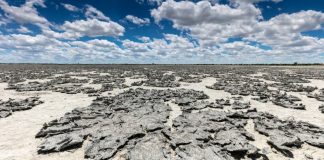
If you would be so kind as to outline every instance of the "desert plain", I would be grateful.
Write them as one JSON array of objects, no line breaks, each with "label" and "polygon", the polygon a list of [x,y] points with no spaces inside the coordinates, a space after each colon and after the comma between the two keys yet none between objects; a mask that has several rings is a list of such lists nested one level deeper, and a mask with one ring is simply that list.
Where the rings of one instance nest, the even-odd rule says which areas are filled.
[{"label": "desert plain", "polygon": [[178,160],[184,159],[201,160],[268,159],[273,160],[288,160],[292,159],[303,160],[324,160],[324,66],[298,66],[244,65],[61,65],[39,64],[1,64],[0,72],[0,160],[72,160],[93,159],[97,160],[112,159],[118,160],[135,159],[159,160],[163,159]]}]

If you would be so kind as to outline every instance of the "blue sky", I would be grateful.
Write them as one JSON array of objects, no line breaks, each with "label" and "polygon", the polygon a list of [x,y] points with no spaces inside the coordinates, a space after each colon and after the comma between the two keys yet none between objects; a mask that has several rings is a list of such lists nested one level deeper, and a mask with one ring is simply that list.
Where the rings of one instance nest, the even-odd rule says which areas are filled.
[{"label": "blue sky", "polygon": [[163,0],[52,0],[0,0],[0,63],[140,63],[273,63],[324,63],[324,6],[322,0],[201,0],[185,1]]}]

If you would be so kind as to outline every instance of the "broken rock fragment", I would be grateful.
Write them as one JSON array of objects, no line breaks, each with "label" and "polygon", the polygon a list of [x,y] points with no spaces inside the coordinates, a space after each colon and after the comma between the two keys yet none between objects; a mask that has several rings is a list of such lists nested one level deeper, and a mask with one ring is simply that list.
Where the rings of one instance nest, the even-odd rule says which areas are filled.
[{"label": "broken rock fragment", "polygon": [[0,118],[4,118],[10,116],[14,112],[20,111],[27,110],[31,109],[36,106],[43,103],[43,101],[39,100],[41,98],[37,97],[31,97],[21,100],[10,99],[7,101],[0,101]]}]

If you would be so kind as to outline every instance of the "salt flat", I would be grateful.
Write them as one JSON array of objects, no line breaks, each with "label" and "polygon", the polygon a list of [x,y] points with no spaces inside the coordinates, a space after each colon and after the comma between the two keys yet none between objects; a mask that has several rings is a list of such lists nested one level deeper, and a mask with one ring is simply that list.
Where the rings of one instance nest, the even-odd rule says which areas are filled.
[{"label": "salt flat", "polygon": [[[126,65],[114,67],[108,66],[104,69],[94,66],[89,68],[85,67],[79,72],[78,66],[69,67],[55,66],[48,66],[48,76],[29,77],[15,70],[3,70],[0,86],[0,97],[4,104],[9,104],[10,99],[25,99],[29,97],[38,97],[43,103],[22,111],[12,111],[11,116],[0,118],[0,159],[9,160],[28,159],[33,160],[38,159],[51,160],[70,159],[68,160],[87,159],[185,159],[191,158],[230,159],[266,159],[323,159],[324,155],[323,143],[324,123],[324,114],[319,110],[319,106],[324,104],[321,100],[324,84],[324,67],[288,68],[280,67],[208,66],[158,66],[154,65],[130,67]],[[229,139],[225,133],[237,134],[238,139]],[[275,123],[265,123],[273,120],[262,113],[268,113],[274,117]],[[233,109],[234,102],[243,105],[241,109]],[[230,105],[222,104],[216,99],[228,100]],[[293,108],[300,104],[305,106],[301,109]],[[281,144],[276,138],[280,137],[285,143]],[[52,68],[64,73],[57,74]],[[263,126],[269,135],[262,132]],[[39,69],[31,71],[39,74]],[[152,154],[147,153],[151,146]],[[246,102],[248,108],[243,108]],[[301,91],[293,92],[297,88]],[[300,129],[296,126],[305,126]],[[117,138],[118,143],[113,143]],[[315,88],[305,88],[310,86]]]}]

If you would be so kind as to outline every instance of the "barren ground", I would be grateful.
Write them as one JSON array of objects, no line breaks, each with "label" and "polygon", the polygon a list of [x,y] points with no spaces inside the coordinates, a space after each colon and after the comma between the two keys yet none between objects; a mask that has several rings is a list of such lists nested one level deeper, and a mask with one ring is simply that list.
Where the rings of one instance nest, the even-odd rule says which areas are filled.
[{"label": "barren ground", "polygon": [[[41,139],[35,139],[35,135],[42,127],[44,123],[61,117],[67,112],[77,107],[85,107],[89,106],[95,97],[90,97],[83,93],[73,94],[67,94],[49,91],[27,92],[18,92],[11,90],[5,90],[7,83],[0,83],[0,96],[2,100],[6,100],[10,98],[26,98],[32,96],[38,96],[45,102],[29,110],[14,113],[11,117],[0,119],[0,160],[36,160],[40,159],[45,160],[78,160],[83,159],[84,155],[83,148],[56,153],[44,154],[37,154],[37,146],[41,144]],[[309,98],[304,93],[292,92],[287,92],[302,99],[302,103],[306,105],[306,110],[296,110],[282,107],[275,105],[270,102],[262,103],[251,99],[251,96],[245,96],[243,100],[251,102],[251,106],[260,111],[268,112],[282,119],[293,119],[308,122],[324,128],[324,115],[318,111],[318,106],[324,103],[315,99]],[[202,91],[209,96],[209,101],[222,98],[226,99],[232,97],[231,94],[221,90],[214,90],[204,87],[209,86],[216,82],[217,78],[208,77],[203,79],[201,83],[187,83],[181,82],[181,86],[176,88],[192,89]],[[256,140],[252,142],[252,144],[265,151],[270,159],[288,159],[273,149],[266,143],[267,137],[258,133],[254,129],[254,125],[250,119],[245,128],[249,132],[254,135]],[[301,149],[294,151],[295,159],[305,159],[305,154],[310,155],[315,159],[324,159],[324,150],[304,144]],[[168,103],[172,110],[170,114],[170,118],[167,123],[170,126],[172,126],[172,120],[181,114],[180,106],[172,103]],[[311,80],[311,83],[306,83],[303,85],[316,86],[319,88],[324,88],[324,80]],[[117,89],[103,93],[102,95],[115,95],[130,88]],[[125,84],[129,85],[133,82],[138,81],[143,79],[136,79],[126,78]],[[141,86],[141,88],[150,89],[167,89],[169,88],[151,87],[145,87]],[[100,89],[100,85],[88,84],[84,85]],[[261,74],[250,75],[256,76]],[[35,80],[42,82],[43,80]],[[133,86],[132,88],[139,88]]]}]

